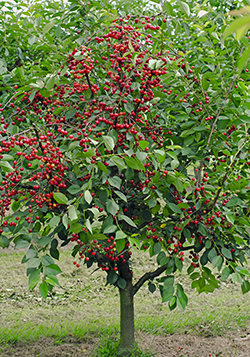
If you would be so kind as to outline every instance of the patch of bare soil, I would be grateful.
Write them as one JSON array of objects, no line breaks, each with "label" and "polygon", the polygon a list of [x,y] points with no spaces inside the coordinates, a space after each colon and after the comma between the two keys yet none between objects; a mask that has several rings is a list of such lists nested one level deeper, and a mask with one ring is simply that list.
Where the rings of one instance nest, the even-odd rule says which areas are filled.
[{"label": "patch of bare soil", "polygon": [[141,347],[147,348],[151,352],[156,354],[155,357],[236,357],[250,357],[250,335],[245,335],[244,337],[233,335],[228,333],[223,336],[204,336],[187,334],[189,335],[181,334],[176,334],[163,336],[161,335],[154,336],[139,333],[137,339]]},{"label": "patch of bare soil", "polygon": [[49,338],[41,338],[34,342],[19,342],[14,345],[10,345],[6,348],[0,348],[0,356],[3,357],[53,357],[67,357],[71,356],[78,357],[90,357],[93,351],[98,345],[98,338],[81,338],[83,339],[68,338],[60,342],[60,344],[56,343],[55,339]]},{"label": "patch of bare soil", "polygon": [[[239,336],[227,334],[215,337],[211,336],[207,337],[203,336],[195,335],[176,334],[163,336],[161,335],[150,335],[138,331],[136,338],[142,349],[147,349],[156,357],[245,357],[250,357],[250,335]],[[0,357],[67,357],[71,356],[78,357],[90,357],[94,355],[93,351],[97,348],[100,341],[97,337],[88,337],[81,339],[77,339],[69,337],[58,344],[51,338],[41,338],[37,341],[28,343],[20,342],[14,345],[10,345],[5,348],[0,348]]]}]

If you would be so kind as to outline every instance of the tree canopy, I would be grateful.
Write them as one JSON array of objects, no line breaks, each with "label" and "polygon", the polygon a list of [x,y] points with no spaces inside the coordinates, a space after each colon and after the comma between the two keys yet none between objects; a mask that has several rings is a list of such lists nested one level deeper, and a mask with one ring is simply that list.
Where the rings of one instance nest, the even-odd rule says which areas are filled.
[{"label": "tree canopy", "polygon": [[[2,39],[0,63],[0,96],[1,126],[0,133],[1,247],[8,247],[12,240],[17,248],[28,248],[22,263],[26,263],[30,290],[39,284],[39,290],[44,299],[58,282],[57,276],[61,271],[55,260],[59,259],[59,247],[75,241],[73,253],[77,267],[84,263],[89,269],[94,263],[107,274],[107,283],[117,286],[124,302],[124,290],[132,298],[146,281],[152,293],[159,287],[163,302],[168,302],[171,311],[177,306],[184,310],[188,300],[181,284],[174,281],[174,272],[182,270],[185,261],[194,288],[199,292],[209,293],[230,277],[233,282],[240,281],[243,293],[250,291],[249,272],[245,265],[249,250],[249,123],[250,101],[248,84],[249,78],[248,65],[239,73],[237,64],[249,40],[247,36],[238,41],[233,35],[223,39],[223,32],[231,20],[225,14],[238,6],[235,1],[192,2],[155,0],[136,4],[127,1],[51,2],[17,3],[15,13],[12,6],[5,2],[6,9],[1,16],[0,30]],[[147,273],[137,281],[133,282],[133,249],[137,249],[147,256],[157,256],[158,269]]]}]

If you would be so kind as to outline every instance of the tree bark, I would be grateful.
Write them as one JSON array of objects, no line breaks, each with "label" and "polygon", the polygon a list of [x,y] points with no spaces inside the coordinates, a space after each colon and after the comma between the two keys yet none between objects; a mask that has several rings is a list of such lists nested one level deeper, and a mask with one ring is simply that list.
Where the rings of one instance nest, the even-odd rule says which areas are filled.
[{"label": "tree bark", "polygon": [[124,290],[119,288],[120,300],[120,342],[118,350],[118,356],[129,356],[135,347],[134,328],[134,309],[133,290],[132,279],[128,279],[130,280],[126,280],[126,286]]}]

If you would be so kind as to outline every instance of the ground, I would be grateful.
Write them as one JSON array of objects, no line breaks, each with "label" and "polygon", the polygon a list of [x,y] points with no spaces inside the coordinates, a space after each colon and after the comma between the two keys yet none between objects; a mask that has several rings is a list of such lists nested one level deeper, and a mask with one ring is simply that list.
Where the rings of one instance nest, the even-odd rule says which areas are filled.
[{"label": "ground", "polygon": [[[119,305],[118,292],[113,287],[105,286],[105,277],[102,272],[89,270],[84,267],[77,269],[73,266],[69,250],[65,249],[62,253],[59,264],[64,272],[60,277],[61,287],[45,301],[40,297],[37,288],[31,293],[28,289],[27,278],[25,274],[25,266],[20,263],[24,252],[0,249],[0,356],[35,357],[53,357],[80,356],[97,357],[97,348],[104,346],[108,340],[111,344],[119,338]],[[242,295],[239,285],[228,282],[222,284],[220,289],[209,295],[199,295],[190,289],[190,282],[183,271],[176,278],[181,280],[189,297],[189,303],[185,312],[178,310],[170,312],[167,305],[161,303],[159,293],[150,294],[146,285],[139,291],[135,298],[136,340],[142,349],[147,349],[154,357],[249,357],[250,345],[250,294]],[[153,257],[145,267],[145,256],[134,253],[134,274],[136,279],[147,270],[152,270],[156,267]],[[105,353],[100,356],[114,356]]]},{"label": "ground", "polygon": [[[207,357],[211,356],[222,357],[249,357],[250,345],[250,335],[242,338],[239,333],[237,335],[228,333],[224,336],[212,336],[208,337],[191,334],[187,335],[177,333],[165,336],[159,335],[155,336],[138,331],[136,336],[139,344],[142,348],[147,348],[156,357]],[[59,344],[55,344],[55,340],[51,338],[41,338],[36,341],[31,343],[19,342],[2,350],[0,356],[5,357],[13,356],[18,357],[32,357],[36,356],[43,357],[66,357],[70,356],[79,357],[90,357],[99,345],[99,339],[96,337],[91,337],[79,339],[71,337],[67,337]]]}]

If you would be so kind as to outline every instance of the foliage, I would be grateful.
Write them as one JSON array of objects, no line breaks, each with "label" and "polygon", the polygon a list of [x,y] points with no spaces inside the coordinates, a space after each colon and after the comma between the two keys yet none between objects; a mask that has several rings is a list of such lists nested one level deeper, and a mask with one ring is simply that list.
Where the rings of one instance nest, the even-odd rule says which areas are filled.
[{"label": "foliage", "polygon": [[[240,9],[230,11],[228,15],[235,16],[239,16],[239,17],[229,24],[229,25],[225,30],[223,35],[225,39],[226,38],[234,33],[235,33],[235,38],[239,40],[242,40],[246,32],[248,32],[250,27],[250,16],[249,14],[250,10],[250,6],[246,6],[246,7]],[[247,46],[242,54],[239,59],[237,65],[238,69],[238,73],[241,73],[244,66],[249,59],[250,50],[250,46]]]},{"label": "foliage", "polygon": [[[0,63],[1,90],[1,162],[1,214],[0,245],[7,248],[12,240],[17,248],[28,248],[22,263],[26,263],[30,290],[39,284],[39,290],[44,299],[58,282],[57,276],[61,271],[55,262],[59,257],[59,247],[75,241],[73,255],[89,268],[95,263],[107,274],[107,282],[123,290],[132,276],[131,254],[134,248],[157,256],[159,268],[142,276],[133,286],[133,295],[147,280],[151,293],[159,286],[163,302],[168,302],[171,311],[177,306],[184,310],[187,303],[187,297],[180,283],[175,284],[174,273],[183,269],[185,251],[192,285],[199,292],[211,292],[220,285],[219,275],[223,282],[229,278],[241,283],[243,293],[250,290],[249,273],[244,264],[249,252],[249,114],[250,107],[248,68],[237,75],[236,62],[241,54],[242,43],[246,47],[249,39],[243,38],[240,42],[231,37],[224,40],[222,34],[226,26],[225,16],[214,5],[177,1],[156,1],[155,16],[135,15],[136,5],[123,1],[118,10],[108,1],[77,2],[72,0],[67,4],[60,2],[17,4],[15,14],[11,9],[12,5],[5,4],[7,10],[2,14],[0,27],[3,40]],[[218,275],[212,271],[211,266],[218,269]]]}]

